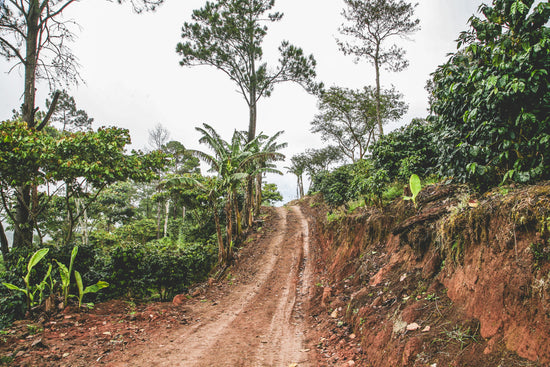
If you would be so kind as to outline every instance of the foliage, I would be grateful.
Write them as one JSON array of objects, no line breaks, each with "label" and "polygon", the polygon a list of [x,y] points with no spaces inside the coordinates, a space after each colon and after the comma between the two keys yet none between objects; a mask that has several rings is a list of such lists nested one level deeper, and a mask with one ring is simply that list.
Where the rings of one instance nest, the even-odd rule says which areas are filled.
[{"label": "foliage", "polygon": [[410,177],[409,183],[409,187],[412,194],[411,196],[404,196],[403,199],[406,200],[412,200],[415,206],[416,207],[417,207],[416,198],[420,191],[421,191],[422,187],[420,179],[417,174],[412,174]]},{"label": "foliage", "polygon": [[46,275],[40,284],[35,285],[31,285],[31,272],[34,267],[46,256],[49,250],[48,248],[42,248],[44,249],[37,250],[31,257],[27,265],[27,272],[23,279],[26,288],[21,288],[13,284],[4,282],[3,283],[4,286],[11,290],[15,290],[25,294],[27,301],[27,308],[29,311],[31,307],[38,303],[35,300],[36,291],[40,291],[40,303],[42,300],[42,292],[44,287],[51,272],[51,264]]},{"label": "foliage", "polygon": [[376,169],[370,160],[360,160],[353,164],[341,166],[331,171],[323,171],[312,178],[311,192],[321,192],[326,202],[332,206],[338,206],[356,200],[363,198],[366,204],[382,205],[384,194],[389,186],[390,181],[386,171],[382,169]]},{"label": "foliage", "polygon": [[308,149],[303,153],[296,155],[292,158],[297,164],[305,170],[312,180],[315,175],[316,175],[324,171],[328,171],[330,167],[343,161],[343,156],[341,150],[333,146],[326,146],[328,147],[317,149]]},{"label": "foliage", "polygon": [[482,189],[510,180],[525,183],[550,178],[550,157],[546,152],[550,151],[550,80],[547,75],[550,68],[550,32],[547,26],[550,15],[550,3],[542,2],[533,8],[533,0],[494,0],[491,6],[483,4],[480,8],[483,18],[471,17],[469,22],[472,29],[461,34],[458,41],[459,50],[433,74],[433,95],[432,118],[437,135],[437,142],[440,153],[438,163],[442,175],[449,176],[460,182],[472,182]]},{"label": "foliage", "polygon": [[339,47],[346,54],[354,54],[358,59],[365,58],[375,67],[376,91],[376,116],[380,136],[383,136],[382,99],[380,80],[380,68],[384,66],[390,71],[399,72],[408,66],[408,62],[404,57],[405,51],[394,44],[390,47],[386,47],[385,43],[392,37],[405,37],[419,29],[419,20],[413,18],[416,5],[412,5],[403,0],[343,0],[347,7],[343,13],[348,23],[340,28],[340,32],[347,37],[351,37],[352,41],[348,42],[338,40]]},{"label": "foliage", "polygon": [[253,2],[244,0],[219,0],[215,2],[207,2],[204,7],[193,11],[191,23],[186,22],[182,28],[183,41],[177,45],[177,52],[182,56],[181,65],[210,65],[224,72],[230,79],[236,83],[249,108],[250,117],[247,141],[251,141],[256,135],[256,103],[262,97],[269,97],[276,84],[292,80],[310,91],[319,87],[314,83],[316,62],[313,56],[305,56],[302,50],[284,41],[279,45],[280,62],[275,70],[270,70],[262,59],[263,53],[262,44],[268,29],[266,24],[281,21],[283,14],[278,12],[269,13],[274,5],[274,0],[258,0]]},{"label": "foliage", "polygon": [[128,294],[134,297],[145,297],[150,296],[154,293],[160,295],[162,299],[166,299],[178,292],[182,292],[184,288],[194,281],[203,279],[210,270],[216,259],[215,247],[209,245],[187,244],[179,244],[166,238],[161,240],[151,242],[145,245],[139,245],[117,246],[111,250],[111,254],[113,273],[110,281],[111,287],[120,294]]},{"label": "foliage", "polygon": [[[323,141],[334,141],[343,154],[353,162],[364,158],[369,145],[374,139],[374,131],[376,124],[377,113],[376,104],[376,91],[370,87],[365,87],[361,90],[354,90],[332,86],[330,89],[321,93],[319,99],[319,107],[320,111],[312,122],[312,132],[320,133]],[[402,96],[393,89],[381,92],[381,117],[384,122],[400,118],[406,111],[408,106],[401,100]]]},{"label": "foliage", "polygon": [[421,119],[414,119],[411,123],[382,137],[371,146],[372,158],[373,163],[376,168],[387,170],[390,180],[399,180],[404,181],[408,179],[411,175],[415,173],[425,176],[435,170],[438,151],[437,143],[434,139],[434,132],[433,124],[427,122]]},{"label": "foliage", "polygon": [[263,185],[262,192],[263,204],[266,205],[272,205],[277,202],[279,202],[283,200],[283,196],[281,194],[278,190],[277,185],[273,183],[266,183]]},{"label": "foliage", "polygon": [[[130,154],[125,154],[125,146],[131,142],[128,130],[117,128],[102,128],[96,131],[74,133],[57,137],[49,135],[43,131],[30,130],[25,122],[4,121],[0,125],[0,188],[3,194],[3,206],[13,223],[16,234],[25,231],[32,233],[33,228],[27,228],[38,223],[32,218],[38,218],[45,210],[50,200],[54,199],[57,193],[63,190],[65,198],[66,226],[63,240],[69,243],[75,223],[86,211],[75,207],[76,199],[84,202],[83,207],[87,208],[96,198],[100,191],[110,184],[120,180],[132,179],[138,182],[151,180],[165,164],[164,154],[160,152],[153,152],[149,154],[134,151]],[[30,192],[31,185],[36,188],[36,196],[41,200],[35,200],[27,206],[25,192]],[[26,209],[27,217],[23,220],[17,214],[22,205]],[[17,202],[9,202],[5,197],[11,193],[17,198]],[[96,188],[95,195],[89,195],[88,188]],[[26,186],[26,190],[17,190],[21,186]],[[39,188],[44,191],[38,193]]]},{"label": "foliage", "polygon": [[[79,272],[75,270],[74,275],[75,275],[75,279],[78,289],[79,294],[78,297],[78,303],[79,301],[78,307],[80,308],[82,305],[82,300],[84,295],[90,293],[96,293],[100,290],[109,286],[108,282],[103,281],[99,281],[95,284],[90,286],[87,286],[85,289],[83,286],[82,278]],[[90,304],[87,305],[90,306]]]}]

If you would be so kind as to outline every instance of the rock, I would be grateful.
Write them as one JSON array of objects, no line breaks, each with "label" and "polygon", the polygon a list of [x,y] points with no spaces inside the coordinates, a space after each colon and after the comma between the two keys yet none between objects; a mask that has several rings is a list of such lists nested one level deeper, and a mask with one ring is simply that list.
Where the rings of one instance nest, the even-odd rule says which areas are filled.
[{"label": "rock", "polygon": [[179,294],[174,297],[172,302],[174,306],[180,306],[184,304],[187,299],[185,295],[183,294]]},{"label": "rock", "polygon": [[333,318],[337,318],[338,316],[338,311],[336,308],[331,314],[330,316]]},{"label": "rock", "polygon": [[406,330],[407,326],[408,326],[407,322],[400,320],[395,320],[393,327],[393,332],[396,334],[398,334]]},{"label": "rock", "polygon": [[406,330],[409,331],[414,331],[419,329],[420,327],[421,326],[416,323],[411,323],[406,326]]},{"label": "rock", "polygon": [[354,339],[356,338],[356,335],[352,333],[349,337],[349,338],[353,340]]},{"label": "rock", "polygon": [[422,332],[426,332],[430,331],[431,327],[430,326],[426,326],[422,331]]},{"label": "rock", "polygon": [[353,361],[355,360],[352,360],[348,361],[347,365],[350,366],[354,366],[357,364]]}]

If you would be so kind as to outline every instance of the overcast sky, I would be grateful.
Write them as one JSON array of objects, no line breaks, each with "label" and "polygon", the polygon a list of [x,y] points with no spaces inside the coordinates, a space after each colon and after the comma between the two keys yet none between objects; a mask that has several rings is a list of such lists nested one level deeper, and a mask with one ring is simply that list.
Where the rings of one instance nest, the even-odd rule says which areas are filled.
[{"label": "overcast sky", "polygon": [[[95,120],[94,127],[116,125],[130,130],[134,148],[143,149],[147,144],[148,132],[158,122],[170,131],[171,139],[181,141],[187,148],[205,149],[197,143],[199,135],[194,128],[205,122],[215,127],[222,137],[229,139],[234,129],[246,130],[248,126],[248,114],[247,105],[233,83],[221,72],[209,67],[181,67],[174,47],[181,39],[181,25],[190,19],[192,10],[203,6],[206,0],[168,0],[154,13],[134,14],[128,5],[119,5],[107,1],[85,0],[74,4],[65,11],[65,19],[73,19],[79,23],[78,37],[72,48],[78,58],[84,83],[69,88],[69,93],[75,97],[78,108],[86,110]],[[282,40],[288,40],[316,57],[318,78],[328,86],[358,88],[375,83],[373,68],[365,61],[354,64],[352,56],[345,56],[339,51],[335,41],[342,18],[343,0],[277,0],[275,10],[285,13],[282,21],[271,25],[263,46],[266,61],[273,66],[277,59],[277,48]],[[427,94],[424,88],[426,81],[437,66],[445,62],[447,53],[456,51],[455,40],[461,31],[466,30],[468,18],[476,12],[482,0],[420,0],[415,14],[420,18],[421,30],[412,36],[410,41],[397,41],[406,48],[410,67],[401,73],[382,72],[381,81],[383,86],[388,87],[392,84],[402,93],[410,111],[403,119],[388,126],[385,131],[407,124],[412,118],[427,116]],[[271,135],[280,130],[286,131],[281,140],[288,142],[289,146],[284,152],[288,158],[309,148],[323,147],[321,140],[310,133],[310,123],[317,110],[316,99],[298,86],[286,83],[278,85],[270,98],[261,100],[258,106],[258,130]],[[6,73],[11,66],[0,59],[0,120],[10,119],[12,110],[21,106],[23,88],[22,69]],[[269,176],[269,180],[278,184],[287,201],[295,198],[295,178],[288,174],[284,177]],[[44,100],[49,92],[47,83],[38,84],[37,104],[44,111]]]}]

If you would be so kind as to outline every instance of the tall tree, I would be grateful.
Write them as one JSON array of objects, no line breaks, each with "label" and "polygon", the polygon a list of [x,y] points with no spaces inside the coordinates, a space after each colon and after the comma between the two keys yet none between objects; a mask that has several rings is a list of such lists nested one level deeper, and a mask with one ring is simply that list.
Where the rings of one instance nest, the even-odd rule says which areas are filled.
[{"label": "tall tree", "polygon": [[341,34],[352,38],[352,42],[337,40],[340,49],[346,54],[353,54],[358,59],[365,58],[375,67],[376,89],[376,112],[379,135],[383,136],[383,126],[380,75],[380,68],[385,66],[387,70],[397,72],[401,71],[408,66],[408,61],[404,58],[405,50],[394,44],[389,47],[385,45],[390,38],[397,37],[405,38],[419,29],[419,19],[414,19],[414,9],[418,4],[413,5],[403,0],[344,0],[347,7],[342,13],[348,23],[343,25],[340,29]]},{"label": "tall tree", "polygon": [[83,110],[77,109],[75,99],[68,94],[66,90],[59,92],[55,92],[51,94],[52,100],[46,99],[46,108],[49,109],[57,93],[58,97],[57,105],[51,115],[50,121],[58,124],[59,131],[80,131],[91,130],[91,126],[94,118],[89,118],[87,113]]},{"label": "tall tree", "polygon": [[320,86],[314,83],[316,62],[313,56],[305,56],[302,50],[283,40],[279,48],[280,55],[279,64],[274,70],[269,69],[266,63],[262,61],[263,53],[262,44],[268,29],[266,24],[282,20],[283,13],[268,13],[274,7],[274,0],[220,0],[216,2],[207,2],[203,8],[194,11],[192,17],[193,23],[184,23],[182,30],[183,42],[179,43],[176,50],[182,57],[180,64],[184,66],[206,65],[213,66],[224,73],[237,84],[239,93],[244,97],[249,109],[248,141],[252,141],[256,135],[257,103],[260,98],[270,96],[276,84],[289,81],[295,82],[312,92]]},{"label": "tall tree", "polygon": [[[68,46],[75,36],[70,29],[73,22],[63,20],[62,13],[77,0],[4,0],[0,5],[1,14],[0,21],[0,55],[17,62],[12,69],[21,64],[24,70],[24,86],[22,110],[22,118],[30,129],[42,130],[47,124],[57,102],[57,94],[53,97],[50,109],[41,124],[34,120],[37,109],[35,105],[36,87],[36,79],[45,79],[49,81],[51,86],[58,80],[63,80],[67,82],[74,82],[79,79],[76,60]],[[28,211],[31,198],[31,187],[26,184],[18,188],[16,221],[21,224],[21,231],[14,231],[14,246],[30,245],[32,241],[33,224]],[[135,11],[152,10],[164,0],[128,0],[132,5]],[[115,0],[120,4],[125,0]]]},{"label": "tall tree", "polygon": [[[353,162],[364,158],[370,144],[373,140],[377,117],[377,104],[376,91],[370,87],[365,87],[361,90],[354,90],[338,87],[332,87],[320,95],[319,102],[320,111],[315,117],[311,124],[311,132],[320,133],[323,141],[333,141],[346,157]],[[407,106],[401,99],[402,95],[392,89],[381,92],[380,114],[383,122],[400,118],[407,111]]]}]

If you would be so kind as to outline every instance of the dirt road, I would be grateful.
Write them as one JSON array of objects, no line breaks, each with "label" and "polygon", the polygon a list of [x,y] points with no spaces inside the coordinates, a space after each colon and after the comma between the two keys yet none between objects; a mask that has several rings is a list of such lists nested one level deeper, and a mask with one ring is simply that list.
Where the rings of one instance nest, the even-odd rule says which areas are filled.
[{"label": "dirt road", "polygon": [[109,357],[109,366],[288,366],[295,363],[299,366],[309,366],[309,351],[304,333],[306,329],[304,312],[307,308],[308,293],[311,288],[312,264],[308,262],[309,248],[308,224],[298,207],[285,207],[276,209],[271,228],[272,233],[265,236],[265,240],[258,243],[250,243],[242,252],[224,287],[230,288],[220,292],[207,292],[201,302],[189,306],[190,323],[162,333],[145,345],[131,347],[120,354],[116,352]]}]

